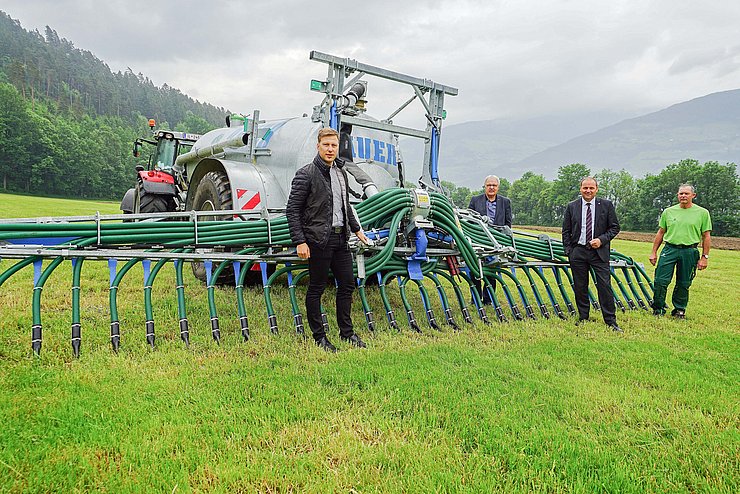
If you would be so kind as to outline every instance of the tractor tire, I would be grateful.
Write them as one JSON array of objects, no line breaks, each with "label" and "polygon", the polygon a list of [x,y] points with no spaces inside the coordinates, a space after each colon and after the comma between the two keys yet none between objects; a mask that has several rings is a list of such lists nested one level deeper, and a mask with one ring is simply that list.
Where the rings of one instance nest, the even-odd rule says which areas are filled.
[{"label": "tractor tire", "polygon": [[[224,171],[212,171],[205,174],[197,186],[192,206],[194,210],[203,211],[233,210],[233,201],[229,179]],[[214,285],[235,285],[234,272],[233,267],[226,267],[214,281]],[[193,275],[202,282],[208,282],[204,262],[191,262]],[[213,220],[218,221],[230,219],[222,216],[200,217],[203,221]],[[218,263],[214,263],[213,270],[217,267]]]},{"label": "tractor tire", "polygon": [[166,195],[152,194],[147,193],[141,186],[141,184],[137,184],[136,191],[134,198],[134,214],[145,213],[156,213],[174,211],[175,207],[174,198]]},{"label": "tractor tire", "polygon": [[[211,171],[202,178],[197,187],[193,203],[193,209],[202,211],[233,210],[233,201],[230,184],[226,173],[221,171]],[[230,286],[235,286],[233,266],[223,269],[213,285]],[[262,286],[262,272],[249,270],[244,277],[244,286]],[[203,262],[192,262],[191,265],[194,276],[202,282],[206,282],[206,270]],[[267,271],[268,277],[275,272],[276,268],[274,264],[267,264]],[[215,217],[200,217],[205,220],[229,220],[233,218]],[[218,267],[215,262],[213,268]]]}]

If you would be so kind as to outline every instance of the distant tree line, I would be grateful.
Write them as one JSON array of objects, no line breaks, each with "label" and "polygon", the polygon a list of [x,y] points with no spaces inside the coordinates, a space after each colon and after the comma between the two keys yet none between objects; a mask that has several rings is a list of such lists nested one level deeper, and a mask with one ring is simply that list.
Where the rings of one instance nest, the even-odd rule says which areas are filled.
[{"label": "distant tree line", "polygon": [[148,119],[155,118],[159,128],[171,128],[196,133],[204,133],[222,124],[227,110],[196,101],[170,86],[156,87],[148,78],[130,71],[114,73],[90,52],[78,49],[47,26],[44,37],[38,31],[28,32],[17,22],[0,10],[0,191],[100,199],[118,199],[134,181],[134,159],[131,152],[133,139],[149,134]]},{"label": "distant tree line", "polygon": [[[579,186],[581,178],[592,175],[597,179],[599,186],[598,195],[613,201],[623,230],[636,231],[656,231],[660,213],[667,207],[677,203],[676,195],[679,183],[690,183],[696,187],[697,192],[696,203],[708,209],[712,215],[713,234],[723,236],[740,236],[740,180],[735,163],[722,164],[712,161],[701,164],[696,160],[688,159],[671,164],[656,175],[649,174],[642,178],[636,178],[624,170],[616,171],[606,169],[593,174],[587,165],[577,163],[559,167],[557,179],[550,181],[545,179],[543,175],[527,172],[520,178],[510,183],[501,177],[499,193],[511,199],[514,223],[520,225],[561,226],[566,204],[579,196]],[[466,187],[458,187],[449,182],[442,182],[450,193],[453,201],[458,207],[467,207],[472,196],[482,194],[484,190],[472,191]]]},{"label": "distant tree line", "polygon": [[26,31],[19,23],[0,10],[0,72],[5,73],[5,80],[17,88],[20,94],[34,105],[36,101],[41,100],[54,105],[57,112],[61,113],[114,116],[131,125],[135,125],[140,115],[160,121],[174,123],[183,121],[189,112],[202,117],[213,126],[221,125],[227,110],[194,100],[177,89],[165,84],[159,87],[141,73],[135,74],[129,67],[126,71],[113,73],[107,65],[88,51],[76,48],[71,41],[59,37],[56,31],[47,26],[43,35],[37,31]]},{"label": "distant tree line", "polygon": [[[134,125],[118,116],[93,116],[86,113],[76,114],[61,110],[52,102],[42,99],[32,103],[23,97],[13,85],[3,81],[3,75],[0,71],[0,191],[83,198],[108,199],[120,199],[128,187],[133,185],[135,176],[132,144],[135,138],[147,135],[150,131],[145,117],[138,114]],[[186,130],[190,132],[205,132],[214,127],[200,117],[188,112],[183,121],[178,123],[174,130]]]}]

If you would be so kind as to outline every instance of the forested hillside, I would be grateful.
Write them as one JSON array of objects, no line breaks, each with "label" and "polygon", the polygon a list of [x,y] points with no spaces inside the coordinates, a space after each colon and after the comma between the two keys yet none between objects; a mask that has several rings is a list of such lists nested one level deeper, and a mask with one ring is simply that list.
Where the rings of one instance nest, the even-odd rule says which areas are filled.
[{"label": "forested hillside", "polygon": [[159,126],[201,133],[221,125],[227,110],[196,101],[171,86],[156,87],[147,77],[129,71],[113,73],[107,65],[88,51],[76,48],[71,41],[59,37],[53,29],[47,27],[43,36],[37,31],[28,32],[16,21],[0,10],[0,154],[0,186],[4,191],[92,198],[117,199],[133,183],[134,173],[131,145],[134,138],[143,135],[149,130],[146,124],[148,118],[155,118]]},{"label": "forested hillside", "polygon": [[139,115],[175,124],[186,119],[189,112],[199,116],[214,125],[221,125],[226,110],[206,103],[198,102],[168,85],[157,87],[141,73],[135,74],[130,70],[113,73],[107,65],[88,51],[76,48],[71,41],[59,37],[53,29],[47,26],[43,36],[37,31],[26,31],[19,23],[0,10],[0,69],[23,96],[31,101],[44,98],[54,102],[57,110],[120,117],[130,124],[135,124]]}]

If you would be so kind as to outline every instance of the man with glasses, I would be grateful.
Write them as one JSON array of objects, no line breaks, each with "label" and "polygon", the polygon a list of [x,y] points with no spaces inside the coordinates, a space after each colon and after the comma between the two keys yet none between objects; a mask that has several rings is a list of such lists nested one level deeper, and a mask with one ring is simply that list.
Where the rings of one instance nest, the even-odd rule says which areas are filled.
[{"label": "man with glasses", "polygon": [[[473,210],[488,218],[489,225],[512,227],[512,217],[511,204],[508,198],[498,194],[500,181],[498,177],[494,175],[490,175],[485,178],[484,185],[484,194],[473,197],[470,202],[468,208]],[[482,283],[477,281],[479,295],[482,292],[482,299],[484,304],[488,304],[492,303],[491,299],[487,291],[482,291]],[[495,279],[492,285],[495,290]]]},{"label": "man with glasses", "polygon": [[498,177],[494,175],[490,175],[485,178],[484,187],[485,193],[472,198],[469,204],[468,208],[474,210],[489,219],[490,224],[498,226],[506,226],[511,227],[512,223],[512,213],[510,200],[506,197],[498,195],[500,181]]}]

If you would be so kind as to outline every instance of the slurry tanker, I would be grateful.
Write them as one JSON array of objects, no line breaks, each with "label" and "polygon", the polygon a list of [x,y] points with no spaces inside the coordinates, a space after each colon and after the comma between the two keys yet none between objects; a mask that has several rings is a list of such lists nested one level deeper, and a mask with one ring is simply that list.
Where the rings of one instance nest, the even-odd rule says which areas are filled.
[{"label": "slurry tanker", "polygon": [[[155,141],[143,140],[157,146],[148,171],[139,166],[137,187],[128,190],[120,208],[129,214],[181,210],[239,210],[248,213],[281,209],[286,205],[292,179],[297,169],[311,161],[316,153],[316,132],[323,127],[333,127],[341,132],[341,158],[345,160],[350,177],[350,187],[357,203],[381,190],[404,185],[403,162],[398,143],[399,135],[423,138],[426,144],[424,173],[420,180],[425,188],[438,188],[437,163],[441,125],[445,116],[444,95],[457,95],[458,89],[315,51],[310,53],[310,59],[328,64],[328,79],[311,81],[311,89],[325,94],[321,103],[303,116],[276,120],[262,120],[258,109],[249,116],[231,115],[226,118],[227,126],[200,136],[161,130],[153,132]],[[409,86],[413,90],[411,98],[384,120],[375,119],[366,113],[368,83],[361,78],[370,76]],[[394,125],[392,119],[417,98],[425,112],[426,128],[416,129]],[[137,157],[141,139],[135,144],[134,153]]]},{"label": "slurry tanker", "polygon": [[[41,298],[43,287],[56,268],[68,260],[72,262],[71,297],[71,344],[75,357],[80,355],[82,336],[80,314],[83,261],[106,261],[109,267],[110,342],[115,352],[123,344],[117,297],[121,282],[134,266],[143,266],[143,335],[151,348],[156,344],[152,286],[162,269],[174,269],[179,335],[185,345],[191,344],[183,268],[189,262],[196,277],[206,282],[211,337],[217,344],[227,335],[238,334],[248,342],[256,308],[245,306],[244,291],[257,284],[264,295],[264,329],[276,334],[283,323],[272,305],[272,285],[287,283],[291,309],[290,322],[298,335],[305,332],[297,293],[308,267],[294,252],[284,212],[294,172],[314,157],[317,131],[328,126],[340,131],[340,154],[351,177],[349,184],[359,219],[372,244],[351,243],[355,272],[368,332],[380,329],[423,331],[413,309],[422,306],[427,326],[440,331],[444,324],[456,332],[476,317],[487,325],[499,321],[575,316],[571,275],[562,244],[553,238],[495,226],[473,211],[455,208],[440,186],[438,167],[445,96],[458,95],[456,88],[347,59],[313,51],[309,59],[328,65],[327,78],[311,81],[311,89],[324,94],[309,116],[263,121],[257,109],[247,116],[229,115],[226,126],[201,136],[159,129],[134,144],[135,155],[144,143],[156,146],[147,166],[137,166],[137,183],[123,198],[120,215],[17,219],[0,220],[0,286],[28,265],[33,267],[31,346],[38,355],[42,344]],[[615,251],[610,252],[614,296],[618,309],[646,309],[651,305],[652,283],[641,265]],[[388,81],[410,90],[401,104],[384,119],[373,118],[365,112],[370,78]],[[417,137],[425,143],[421,175],[415,183],[408,180],[398,142],[399,136]],[[216,284],[233,286],[236,318],[222,329],[214,295]],[[420,129],[396,124],[392,119],[412,105],[422,110],[425,124]],[[385,323],[377,321],[366,295],[366,289],[379,290]],[[490,318],[475,287],[479,280],[490,297],[494,318]],[[389,291],[398,291],[403,309],[393,308]],[[598,301],[589,293],[592,306],[598,311]],[[411,285],[419,294],[413,301]],[[405,313],[406,325],[396,314]]]}]

